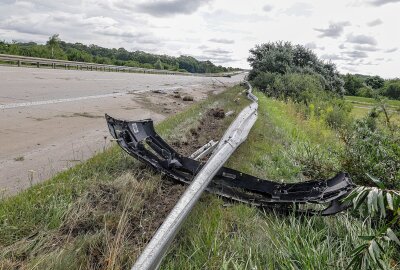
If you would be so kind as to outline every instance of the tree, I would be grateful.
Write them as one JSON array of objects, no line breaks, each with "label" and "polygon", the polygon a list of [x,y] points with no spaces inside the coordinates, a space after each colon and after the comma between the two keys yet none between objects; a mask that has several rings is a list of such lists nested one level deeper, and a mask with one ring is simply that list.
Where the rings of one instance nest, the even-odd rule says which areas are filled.
[{"label": "tree", "polygon": [[391,99],[396,99],[400,100],[400,80],[396,79],[398,80],[392,80],[387,82],[384,88],[383,95],[384,95]]},{"label": "tree", "polygon": [[344,87],[345,89],[347,94],[350,95],[354,96],[357,95],[358,90],[362,88],[364,85],[362,79],[357,76],[350,74],[346,74],[344,77]]},{"label": "tree", "polygon": [[313,51],[300,45],[295,46],[288,42],[278,41],[280,42],[269,42],[264,44],[258,45],[254,48],[250,50],[250,55],[248,60],[252,69],[249,75],[249,81],[261,76],[264,78],[269,77],[261,75],[264,73],[270,73],[278,75],[282,75],[294,73],[313,75],[319,77],[323,85],[324,89],[340,95],[344,94],[343,82],[336,67],[333,63],[321,61]]},{"label": "tree", "polygon": [[59,37],[59,34],[55,34],[50,37],[49,38],[48,43],[47,41],[47,45],[49,45],[51,49],[51,57],[54,58],[54,49],[59,46],[60,41],[61,41]]},{"label": "tree", "polygon": [[160,70],[163,69],[163,64],[160,59],[157,59],[157,60],[154,65],[155,68]]},{"label": "tree", "polygon": [[379,89],[383,87],[384,85],[384,79],[379,76],[375,76],[371,77],[368,77],[365,81],[366,84],[374,89]]}]

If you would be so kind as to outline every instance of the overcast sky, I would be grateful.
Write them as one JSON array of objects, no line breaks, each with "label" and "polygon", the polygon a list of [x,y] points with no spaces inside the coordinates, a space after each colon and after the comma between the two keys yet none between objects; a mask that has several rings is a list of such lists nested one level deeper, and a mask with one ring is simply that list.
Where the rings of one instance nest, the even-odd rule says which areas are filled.
[{"label": "overcast sky", "polygon": [[209,59],[215,63],[230,66],[248,68],[247,58],[249,49],[263,42],[283,40],[308,46],[324,59],[334,61],[341,72],[376,74],[386,77],[400,77],[400,37],[399,32],[400,18],[400,0],[366,0],[302,1],[283,0],[279,1],[265,0],[130,0],[70,0],[66,1],[46,0],[26,1],[0,0],[0,40],[34,41],[43,44],[53,33],[59,33],[62,40],[111,47],[123,47],[129,50],[143,50],[149,52],[173,55],[191,55],[201,60]]}]

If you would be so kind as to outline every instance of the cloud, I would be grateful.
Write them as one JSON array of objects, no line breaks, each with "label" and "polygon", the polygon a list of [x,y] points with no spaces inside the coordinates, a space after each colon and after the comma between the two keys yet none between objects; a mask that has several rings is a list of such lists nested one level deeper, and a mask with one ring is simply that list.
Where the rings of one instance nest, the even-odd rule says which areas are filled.
[{"label": "cloud", "polygon": [[355,45],[354,48],[355,50],[362,51],[368,51],[370,52],[379,51],[379,49],[377,47],[371,46]]},{"label": "cloud", "polygon": [[369,3],[375,6],[380,6],[391,3],[396,3],[400,2],[400,0],[372,0],[370,1],[369,2]]},{"label": "cloud", "polygon": [[330,24],[328,27],[329,28],[322,29],[324,28],[314,28],[314,30],[319,32],[322,33],[318,36],[321,37],[327,37],[336,38],[340,36],[343,32],[344,28],[345,27],[350,25],[350,22],[346,21],[345,22],[331,23]]},{"label": "cloud", "polygon": [[358,44],[376,45],[377,43],[376,39],[374,37],[363,35],[356,35],[351,34],[347,35],[347,42]]},{"label": "cloud", "polygon": [[339,55],[335,54],[323,54],[321,57],[322,59],[327,60],[345,60],[345,58]]},{"label": "cloud", "polygon": [[211,42],[223,44],[234,44],[235,42],[235,41],[230,39],[226,39],[220,38],[222,39],[215,38],[209,39],[210,43]]},{"label": "cloud", "polygon": [[347,51],[347,52],[342,53],[349,57],[354,59],[367,58],[368,56],[369,55],[365,52],[361,51]]},{"label": "cloud", "polygon": [[313,50],[316,49],[323,50],[326,48],[322,46],[316,46],[318,45],[314,42],[309,42],[310,43],[306,43],[304,46],[309,49]]},{"label": "cloud", "polygon": [[213,56],[201,55],[190,55],[193,57],[201,61],[208,61],[208,60],[214,63],[221,64],[232,62],[236,62],[240,60],[230,56],[219,56],[211,55]]},{"label": "cloud", "polygon": [[164,17],[171,16],[179,14],[191,14],[195,12],[202,6],[211,1],[209,0],[177,0],[167,1],[163,0],[161,1],[154,1],[144,2],[136,5],[136,9],[141,12],[149,14],[153,16],[159,16]]},{"label": "cloud", "polygon": [[262,11],[268,12],[272,11],[274,7],[272,5],[266,4],[268,5],[264,5],[262,9],[264,10]]},{"label": "cloud", "polygon": [[102,35],[116,37],[120,37],[124,38],[128,40],[134,40],[136,44],[137,43],[142,44],[160,44],[161,40],[152,36],[151,34],[141,32],[137,32],[133,30],[125,30],[115,27],[106,27],[108,28],[99,29],[95,30],[94,33]]},{"label": "cloud", "polygon": [[383,22],[382,20],[378,18],[379,19],[376,19],[367,23],[368,26],[372,27],[382,24]]},{"label": "cloud", "polygon": [[339,44],[339,49],[345,49],[347,47],[343,44],[341,44],[340,46]]},{"label": "cloud", "polygon": [[297,2],[287,9],[283,11],[285,12],[283,13],[293,16],[303,16],[307,17],[312,15],[313,11],[313,10],[312,6],[306,3],[301,2]]},{"label": "cloud", "polygon": [[219,48],[215,49],[210,49],[204,50],[205,53],[215,55],[226,54],[230,54],[233,52],[231,51],[226,50]]},{"label": "cloud", "polygon": [[398,50],[399,49],[395,47],[387,50],[385,50],[385,53],[390,53],[394,52]]},{"label": "cloud", "polygon": [[202,61],[209,60],[216,63],[221,63],[234,62],[239,61],[232,56],[233,52],[231,51],[220,48],[215,48],[217,49],[205,49],[202,54],[202,56],[196,56],[194,57]]}]

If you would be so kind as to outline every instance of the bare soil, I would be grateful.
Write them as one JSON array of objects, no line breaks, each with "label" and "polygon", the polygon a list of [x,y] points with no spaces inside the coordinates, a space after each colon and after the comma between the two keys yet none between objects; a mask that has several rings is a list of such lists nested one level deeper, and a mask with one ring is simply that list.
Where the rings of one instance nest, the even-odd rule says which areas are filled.
[{"label": "bare soil", "polygon": [[223,118],[225,117],[224,110],[221,108],[213,108],[208,110],[205,114],[200,120],[198,124],[195,128],[191,128],[185,135],[186,141],[172,141],[171,144],[177,152],[186,156],[189,156],[198,149],[207,143],[211,140],[218,141],[222,136],[226,129],[220,127],[224,124]]}]

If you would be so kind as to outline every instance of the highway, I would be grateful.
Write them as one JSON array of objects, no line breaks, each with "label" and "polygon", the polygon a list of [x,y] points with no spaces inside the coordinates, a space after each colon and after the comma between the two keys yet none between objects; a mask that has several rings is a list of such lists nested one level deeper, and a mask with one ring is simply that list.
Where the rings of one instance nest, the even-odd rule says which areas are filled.
[{"label": "highway", "polygon": [[159,121],[190,106],[193,102],[186,102],[176,97],[176,93],[193,96],[194,103],[241,81],[245,75],[241,74],[231,77],[209,77],[145,74],[47,69],[25,68],[0,66],[0,189],[5,195],[14,194],[57,173],[83,161],[110,145],[110,139],[104,118],[104,112],[120,118],[131,119],[151,118]]}]

